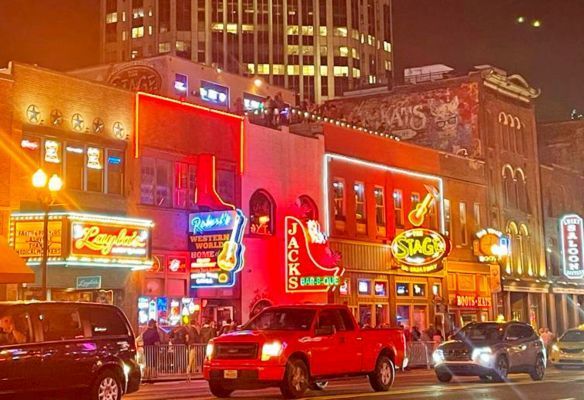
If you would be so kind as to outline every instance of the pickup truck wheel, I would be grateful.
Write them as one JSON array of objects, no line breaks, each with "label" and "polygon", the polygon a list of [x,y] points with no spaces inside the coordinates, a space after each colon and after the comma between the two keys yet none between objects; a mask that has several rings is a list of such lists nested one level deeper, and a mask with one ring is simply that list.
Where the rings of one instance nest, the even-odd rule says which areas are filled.
[{"label": "pickup truck wheel", "polygon": [[394,381],[395,375],[395,368],[393,362],[386,356],[380,356],[377,361],[375,369],[369,376],[370,385],[375,391],[379,392],[384,391],[388,391],[392,385]]},{"label": "pickup truck wheel", "polygon": [[281,385],[281,392],[284,397],[290,399],[301,398],[308,388],[309,386],[309,375],[307,366],[301,359],[293,359],[287,363],[284,379]]},{"label": "pickup truck wheel", "polygon": [[453,377],[452,374],[447,371],[437,371],[436,374],[438,380],[443,383],[447,383],[451,381]]},{"label": "pickup truck wheel", "polygon": [[232,393],[234,391],[223,387],[219,382],[210,381],[209,384],[209,388],[211,392],[215,397],[222,398],[229,398]]},{"label": "pickup truck wheel", "polygon": [[309,386],[309,387],[311,390],[320,391],[325,390],[328,385],[328,381],[312,381]]}]

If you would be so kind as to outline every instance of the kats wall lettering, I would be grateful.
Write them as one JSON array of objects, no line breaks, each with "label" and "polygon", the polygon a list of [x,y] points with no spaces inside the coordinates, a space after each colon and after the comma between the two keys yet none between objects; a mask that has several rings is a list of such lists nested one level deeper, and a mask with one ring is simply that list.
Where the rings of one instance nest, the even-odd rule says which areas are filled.
[{"label": "kats wall lettering", "polygon": [[421,92],[406,94],[392,94],[327,102],[325,114],[332,118],[339,118],[356,125],[398,136],[401,140],[457,154],[479,157],[481,153],[478,131],[478,85],[475,81]]},{"label": "kats wall lettering", "polygon": [[311,292],[325,292],[340,285],[344,269],[338,266],[340,257],[330,249],[316,221],[309,221],[305,223],[296,217],[288,216],[285,219],[285,260],[286,292],[292,293]]},{"label": "kats wall lettering", "polygon": [[561,244],[563,267],[563,275],[570,279],[579,279],[584,278],[584,228],[583,219],[577,215],[567,215],[561,218],[560,223]]},{"label": "kats wall lettering", "polygon": [[189,215],[189,234],[188,243],[191,259],[191,288],[220,287],[230,287],[234,285],[236,275],[243,267],[243,258],[244,248],[242,240],[246,219],[241,210],[235,210],[194,213]]},{"label": "kats wall lettering", "polygon": [[131,227],[124,225],[111,225],[107,224],[82,221],[74,221],[71,225],[71,247],[70,252],[72,256],[95,258],[120,258],[145,259],[149,258],[149,229],[141,227]]},{"label": "kats wall lettering", "polygon": [[155,68],[143,65],[133,65],[121,69],[111,74],[108,79],[108,83],[121,88],[133,91],[139,91],[151,93],[159,93],[162,85],[162,77]]}]

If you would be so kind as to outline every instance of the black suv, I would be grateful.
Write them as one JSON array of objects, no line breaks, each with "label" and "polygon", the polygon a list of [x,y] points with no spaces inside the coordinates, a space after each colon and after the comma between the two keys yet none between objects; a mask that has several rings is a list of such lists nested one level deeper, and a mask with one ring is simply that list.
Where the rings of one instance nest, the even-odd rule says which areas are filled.
[{"label": "black suv", "polygon": [[64,394],[71,391],[82,391],[92,400],[120,400],[123,394],[138,391],[141,377],[140,368],[136,360],[136,345],[134,335],[126,317],[116,306],[88,303],[44,302],[2,302],[0,306],[0,397],[19,398],[24,395],[43,392]]},{"label": "black suv", "polygon": [[546,354],[544,344],[531,326],[525,323],[515,322],[500,323],[496,322],[474,322],[466,325],[460,330],[448,341],[440,345],[433,353],[433,358],[435,370],[438,380],[442,382],[449,382],[454,375],[467,376],[478,376],[484,381],[506,381],[508,373],[528,373],[533,380],[540,380],[544,378],[546,363]]}]

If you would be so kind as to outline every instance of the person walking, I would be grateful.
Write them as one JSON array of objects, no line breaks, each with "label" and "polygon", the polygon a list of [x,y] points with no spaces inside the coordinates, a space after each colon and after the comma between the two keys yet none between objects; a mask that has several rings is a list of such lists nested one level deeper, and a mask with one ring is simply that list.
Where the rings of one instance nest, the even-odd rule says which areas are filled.
[{"label": "person walking", "polygon": [[[187,340],[189,351],[189,358],[187,372],[187,380],[190,381],[192,374],[196,372],[197,366],[197,349],[202,342],[201,337],[201,329],[200,325],[196,319],[192,318],[190,321],[190,325],[187,328]],[[203,355],[204,351],[200,353]],[[202,357],[201,360],[202,363]]]},{"label": "person walking", "polygon": [[207,344],[210,340],[211,339],[217,336],[217,331],[214,327],[213,325],[214,325],[213,321],[207,320],[201,329],[200,334],[202,343]]},{"label": "person walking", "polygon": [[158,361],[158,347],[161,342],[160,334],[155,319],[148,320],[147,328],[142,335],[142,339],[144,347],[144,354],[146,365],[145,374],[144,378],[147,379],[154,377]]}]

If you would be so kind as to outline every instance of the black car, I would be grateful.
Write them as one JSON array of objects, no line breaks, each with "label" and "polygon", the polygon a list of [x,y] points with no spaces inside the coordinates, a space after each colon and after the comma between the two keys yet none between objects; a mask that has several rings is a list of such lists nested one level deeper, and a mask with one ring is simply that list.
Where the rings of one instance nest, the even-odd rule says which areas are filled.
[{"label": "black car", "polygon": [[540,380],[544,378],[546,363],[546,351],[542,341],[529,324],[518,322],[474,322],[466,325],[448,341],[440,345],[433,353],[433,358],[435,370],[438,380],[442,382],[449,382],[453,376],[478,376],[484,381],[505,381],[509,373],[528,373],[533,380]]},{"label": "black car", "polygon": [[120,400],[123,394],[138,391],[141,377],[140,367],[136,361],[136,345],[133,332],[123,312],[115,306],[89,303],[43,302],[24,302],[12,303],[2,302],[0,306],[0,398],[19,398],[29,394],[81,392],[91,400]]}]

